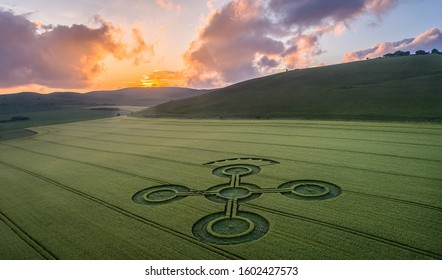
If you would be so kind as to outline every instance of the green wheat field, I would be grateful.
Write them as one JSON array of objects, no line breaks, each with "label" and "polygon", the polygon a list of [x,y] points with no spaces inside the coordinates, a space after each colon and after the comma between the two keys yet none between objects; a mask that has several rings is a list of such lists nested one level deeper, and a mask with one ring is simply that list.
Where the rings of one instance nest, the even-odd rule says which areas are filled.
[{"label": "green wheat field", "polygon": [[31,128],[39,134],[30,137],[0,142],[0,259],[403,259],[441,259],[442,205],[442,124],[426,124],[334,121],[266,120],[204,120],[142,119],[127,117],[116,117],[89,121]]}]

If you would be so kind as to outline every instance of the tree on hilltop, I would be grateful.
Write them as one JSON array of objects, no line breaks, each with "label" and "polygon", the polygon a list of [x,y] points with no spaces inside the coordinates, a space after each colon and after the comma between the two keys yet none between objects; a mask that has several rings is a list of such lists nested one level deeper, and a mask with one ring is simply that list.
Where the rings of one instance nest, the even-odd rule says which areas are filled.
[{"label": "tree on hilltop", "polygon": [[399,50],[395,52],[394,55],[395,56],[406,56],[410,55],[410,52],[409,51],[405,51]]},{"label": "tree on hilltop", "polygon": [[430,53],[423,51],[425,50],[418,50],[418,52],[417,50],[415,54],[418,55],[425,55]]}]

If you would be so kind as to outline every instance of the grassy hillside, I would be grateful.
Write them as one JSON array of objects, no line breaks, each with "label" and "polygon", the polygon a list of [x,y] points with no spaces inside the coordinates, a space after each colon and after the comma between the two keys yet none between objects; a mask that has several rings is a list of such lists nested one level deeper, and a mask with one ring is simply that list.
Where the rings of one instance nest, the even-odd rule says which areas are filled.
[{"label": "grassy hillside", "polygon": [[139,116],[160,116],[217,118],[221,117],[246,118],[304,118],[327,119],[381,119],[404,120],[442,120],[442,55],[398,57],[386,59],[379,59],[314,68],[296,70],[247,81],[221,89],[196,97],[165,103],[141,112]]},{"label": "grassy hillside", "polygon": [[442,125],[394,123],[273,120],[169,120],[118,117],[35,128],[39,135],[0,143],[0,259],[295,259],[442,259],[442,244],[439,239],[442,228],[442,175],[440,171],[442,155]]},{"label": "grassy hillside", "polygon": [[83,94],[72,92],[57,92],[49,94],[42,94],[27,92],[12,94],[0,95],[0,114],[18,113],[59,109],[65,106],[86,106],[105,105],[128,106],[152,106],[169,101],[194,96],[208,91],[185,88],[166,87],[168,88],[128,88],[112,91],[96,91]]},{"label": "grassy hillside", "polygon": [[103,102],[112,103],[116,105],[137,106],[151,106],[163,103],[168,101],[191,97],[208,92],[205,90],[197,90],[189,88],[169,87],[157,88],[151,87],[153,88],[128,88],[112,91],[97,91],[86,93],[85,95],[90,101],[98,103]]}]

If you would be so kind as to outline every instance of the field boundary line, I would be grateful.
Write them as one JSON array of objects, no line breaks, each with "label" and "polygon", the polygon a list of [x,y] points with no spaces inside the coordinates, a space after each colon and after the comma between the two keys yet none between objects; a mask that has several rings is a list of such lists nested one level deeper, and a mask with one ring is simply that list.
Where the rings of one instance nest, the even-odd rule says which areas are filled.
[{"label": "field boundary line", "polygon": [[[425,146],[438,148],[442,147],[442,145],[423,144],[403,142],[398,142],[382,140],[373,140],[358,138],[336,137],[327,136],[294,134],[272,133],[244,132],[235,131],[231,132],[227,131],[215,131],[193,130],[165,129],[151,128],[126,128],[129,130],[134,130],[132,129],[147,131],[152,131],[175,132],[182,132],[186,133],[190,132],[201,133],[226,134],[234,134],[257,135],[284,136],[291,137],[317,138],[323,139],[346,140],[368,142],[382,143],[393,144],[410,145],[419,146]],[[93,125],[81,126],[84,127],[90,127],[103,128],[103,126]],[[90,130],[69,129],[68,130],[77,131],[86,131],[90,132]],[[122,135],[116,133],[108,132],[104,132],[102,133]],[[142,136],[138,135],[128,134],[135,136]],[[108,128],[117,128],[115,127],[105,127]]]},{"label": "field boundary line", "polygon": [[[229,122],[229,126],[249,126],[252,121],[254,126],[265,127],[272,127],[295,128],[320,129],[324,129],[335,130],[340,129],[342,130],[380,132],[410,134],[421,134],[415,132],[393,131],[377,129],[372,129],[360,128],[360,125],[354,124],[313,124],[307,125],[303,123],[280,123],[282,122],[272,124],[268,123],[259,123],[255,120],[249,120],[249,122],[246,120],[245,122],[233,124]],[[195,126],[212,127],[226,126],[226,123],[214,124],[201,124],[189,121],[183,121],[181,122],[169,123],[161,122],[157,122],[158,125],[179,126],[183,124],[191,124]],[[374,125],[370,126],[364,126],[366,127],[381,128],[411,129],[406,127],[396,126],[385,126]],[[419,128],[417,129],[433,130],[438,131],[440,128]],[[145,121],[147,118],[140,118],[140,121]],[[429,133],[436,135],[442,135],[442,134],[438,133]],[[138,120],[134,118],[130,120]],[[356,127],[353,129],[348,127]],[[435,124],[440,126],[440,123]],[[347,121],[341,121],[344,122],[349,122]]]},{"label": "field boundary line", "polygon": [[435,259],[442,259],[442,255],[437,253],[418,248],[399,242],[374,235],[353,229],[346,227],[307,217],[295,214],[289,213],[274,209],[249,203],[243,203],[243,205],[256,209],[270,213],[300,220],[307,222],[313,223],[318,225],[342,231],[355,235],[373,240],[399,248],[426,256]]},{"label": "field boundary line", "polygon": [[[315,147],[301,145],[283,144],[273,143],[255,142],[235,140],[231,140],[210,138],[197,138],[187,137],[182,139],[198,141],[204,140],[207,141],[235,142],[234,143],[250,144],[285,147],[294,148],[308,149],[313,150],[319,150],[339,152],[352,153],[367,155],[389,157],[402,159],[406,159],[415,160],[442,163],[442,160],[434,159],[427,159],[421,158],[396,155],[377,153],[370,152],[356,151],[333,148],[329,148]],[[173,139],[177,139],[176,137],[162,136],[145,135],[133,134],[123,134],[126,136],[131,136],[147,138]],[[100,133],[120,136],[122,135],[118,133],[108,132],[101,132]],[[81,136],[74,136],[62,134],[60,134],[67,137],[84,138]],[[92,132],[87,130],[75,130],[75,129],[71,131]],[[89,140],[102,141],[95,139],[91,139]]]},{"label": "field boundary line", "polygon": [[[354,170],[364,171],[383,174],[397,176],[421,179],[428,180],[433,180],[438,182],[442,182],[442,178],[436,178],[419,176],[392,172],[377,170],[369,169],[367,168],[355,167],[343,165],[324,163],[320,163],[311,161],[301,160],[296,160],[278,157],[273,157],[269,156],[272,158],[279,161],[287,161],[317,165],[321,165],[337,167],[346,168]],[[120,154],[131,156],[146,158],[150,158],[158,160],[167,161],[177,163],[183,163],[191,165],[200,167],[200,165],[192,163],[180,161],[173,160],[169,159],[131,153],[117,152],[113,151],[87,147],[74,145],[70,144],[63,144],[51,141],[38,139],[37,138],[33,138],[28,140],[37,141],[51,143],[56,145],[73,147],[88,150],[92,150],[102,152]],[[244,154],[245,156],[249,156],[248,154]]]},{"label": "field boundary line", "polygon": [[134,177],[145,180],[153,181],[160,184],[170,184],[171,182],[149,177],[124,171],[101,165],[93,163],[82,161],[64,157],[59,156],[45,153],[35,151],[21,147],[13,145],[1,143],[0,145],[4,145],[7,146],[26,152],[34,153],[37,154],[54,158],[70,161],[95,167],[118,173],[120,174],[129,176]]},{"label": "field boundary line", "polygon": [[[139,157],[164,161],[181,164],[185,164],[193,166],[202,167],[203,165],[190,162],[181,161],[158,157],[140,154],[122,152],[112,151],[94,148],[79,146],[70,144],[60,143],[52,141],[33,138],[28,140],[33,141],[39,141],[61,146],[65,146],[88,150],[117,154]],[[1,142],[0,145],[2,144]]]},{"label": "field boundary line", "polygon": [[58,258],[30,235],[27,233],[18,225],[7,216],[1,211],[0,212],[0,220],[5,223],[7,227],[11,229],[14,233],[28,245],[32,248],[40,255],[45,259],[50,260],[57,260]]},{"label": "field boundary line", "polygon": [[[360,131],[379,132],[391,133],[410,134],[421,134],[417,132],[393,131],[377,129],[370,129],[358,128],[361,126],[356,125],[352,125],[330,124],[326,125],[322,124],[315,125],[313,128],[312,125],[296,125],[294,126],[290,124],[285,125],[263,124],[259,124],[253,123],[253,125],[264,127],[271,127],[294,128],[298,128],[317,129],[340,130]],[[250,124],[245,123],[243,124],[229,124],[229,126],[250,126]],[[429,134],[442,136],[442,133],[427,133]],[[438,131],[438,128],[425,128],[425,129]],[[204,126],[225,126],[226,124],[220,125],[201,125]],[[397,127],[393,127],[395,128],[404,129],[408,128]],[[352,126],[356,128],[347,128]],[[387,128],[392,128],[391,126]]]},{"label": "field boundary line", "polygon": [[68,186],[56,181],[39,174],[33,172],[23,168],[18,167],[14,165],[0,161],[0,163],[11,168],[28,174],[32,176],[40,179],[65,190],[80,196],[121,214],[127,217],[150,226],[167,233],[175,236],[181,239],[194,244],[229,259],[243,259],[243,258],[233,253],[227,251],[218,247],[207,244],[200,241],[185,234],[150,220],[126,210],[120,207],[88,194],[74,188]]},{"label": "field boundary line", "polygon": [[[307,146],[300,145],[278,144],[274,143],[252,142],[233,140],[204,139],[203,140],[214,141],[226,141],[239,143],[246,144],[252,144],[263,145],[276,146],[305,149],[316,150],[322,150],[339,152],[352,153],[377,156],[388,157],[403,159],[415,160],[442,163],[442,160],[437,159],[433,159],[413,157],[386,154],[367,152],[346,150],[333,148],[323,148]],[[166,145],[134,143],[130,142],[115,141],[106,139],[98,139],[90,137],[68,135],[61,133],[57,134],[66,137],[71,137],[95,141],[100,141],[114,143],[136,145],[148,147],[163,147],[168,148],[170,147],[175,148],[192,149],[208,151],[216,151],[212,150],[193,148],[189,148],[180,146],[172,145]],[[173,137],[163,136],[154,136],[150,135],[144,136],[137,134],[123,134],[126,136],[144,137],[172,139],[177,139]],[[121,136],[121,134],[110,132],[99,132],[105,134],[117,135]],[[73,130],[71,131],[92,132],[87,130]],[[196,138],[183,138],[189,140],[201,140]],[[41,141],[40,139],[37,140]]]},{"label": "field boundary line", "polygon": [[442,207],[439,207],[431,205],[421,203],[394,198],[383,196],[375,194],[371,194],[362,192],[349,190],[345,190],[346,193],[353,193],[358,195],[365,196],[373,197],[379,199],[388,200],[400,203],[411,205],[416,207],[420,207],[438,211],[442,211]]}]

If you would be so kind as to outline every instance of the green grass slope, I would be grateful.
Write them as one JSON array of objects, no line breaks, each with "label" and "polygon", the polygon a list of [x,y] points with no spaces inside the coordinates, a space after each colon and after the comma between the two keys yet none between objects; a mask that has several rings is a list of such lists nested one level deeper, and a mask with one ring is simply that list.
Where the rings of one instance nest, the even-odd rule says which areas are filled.
[{"label": "green grass slope", "polygon": [[217,118],[223,117],[242,118],[298,118],[331,119],[368,119],[391,120],[425,120],[442,121],[442,55],[427,55],[378,59],[306,69],[296,70],[247,81],[191,98],[170,102],[153,107],[139,113],[139,116],[157,116]]},{"label": "green grass slope", "polygon": [[160,104],[168,101],[191,97],[207,92],[206,90],[198,90],[189,88],[171,87],[151,87],[149,88],[128,88],[112,91],[96,91],[87,93],[84,95],[91,102],[99,103],[102,102],[112,103],[116,105],[134,106],[151,106]]}]

